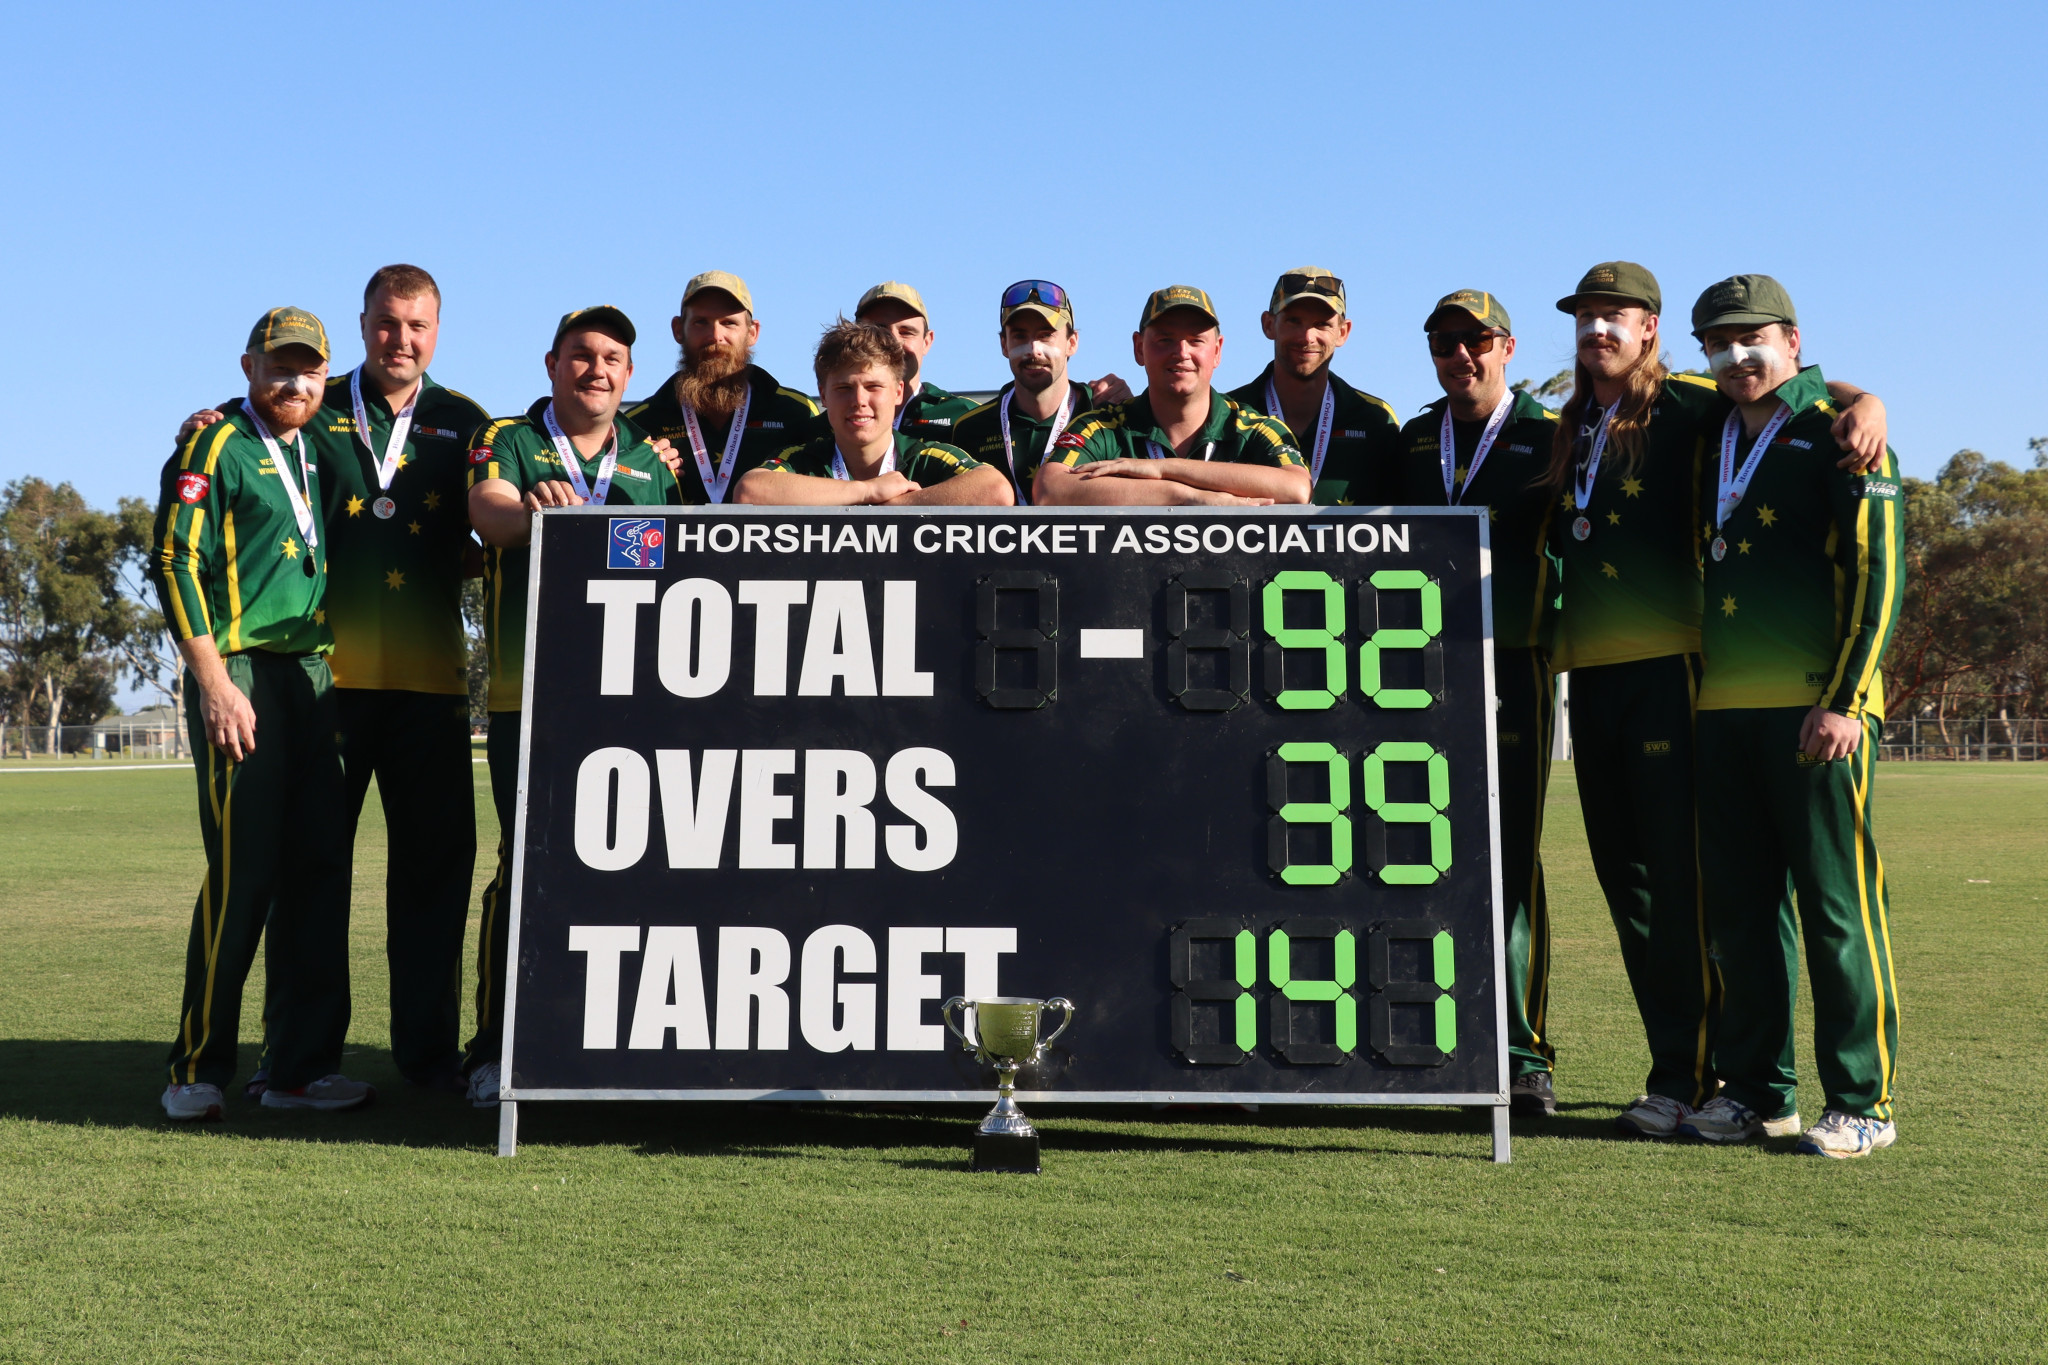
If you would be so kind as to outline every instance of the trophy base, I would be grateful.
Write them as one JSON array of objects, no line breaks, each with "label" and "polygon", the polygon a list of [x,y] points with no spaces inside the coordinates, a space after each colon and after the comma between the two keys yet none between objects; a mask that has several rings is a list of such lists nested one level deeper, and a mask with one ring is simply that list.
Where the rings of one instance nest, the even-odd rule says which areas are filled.
[{"label": "trophy base", "polygon": [[1042,1174],[1039,1139],[1036,1133],[977,1132],[973,1139],[971,1172],[988,1172]]}]

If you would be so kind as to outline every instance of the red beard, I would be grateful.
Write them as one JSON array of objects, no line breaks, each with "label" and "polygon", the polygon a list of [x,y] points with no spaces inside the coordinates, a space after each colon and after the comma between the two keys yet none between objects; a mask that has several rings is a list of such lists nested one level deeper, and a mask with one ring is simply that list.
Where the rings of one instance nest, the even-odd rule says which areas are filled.
[{"label": "red beard", "polygon": [[675,380],[677,397],[704,418],[717,422],[728,421],[737,409],[748,388],[750,380],[751,349],[719,347],[691,356],[686,353]]}]

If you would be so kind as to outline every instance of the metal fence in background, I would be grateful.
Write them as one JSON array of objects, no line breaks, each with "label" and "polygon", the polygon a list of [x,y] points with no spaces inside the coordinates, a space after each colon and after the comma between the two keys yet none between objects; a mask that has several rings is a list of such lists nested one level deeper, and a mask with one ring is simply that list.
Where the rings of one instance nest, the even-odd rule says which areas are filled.
[{"label": "metal fence in background", "polygon": [[92,725],[10,725],[0,729],[0,761],[83,762],[118,760],[172,759],[190,757],[189,743],[175,726],[159,721],[125,721],[118,718]]},{"label": "metal fence in background", "polygon": [[2048,756],[2048,724],[2040,719],[2011,719],[1983,718],[1938,720],[1922,717],[1891,720],[1885,724],[1880,757],[1886,759],[1924,761],[2038,761]]}]

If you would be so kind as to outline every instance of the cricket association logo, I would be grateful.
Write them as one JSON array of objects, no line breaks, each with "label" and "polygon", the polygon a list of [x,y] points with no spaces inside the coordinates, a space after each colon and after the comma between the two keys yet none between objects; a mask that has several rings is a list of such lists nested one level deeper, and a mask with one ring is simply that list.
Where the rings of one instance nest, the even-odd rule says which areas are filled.
[{"label": "cricket association logo", "polygon": [[195,504],[206,495],[210,486],[210,479],[208,475],[198,472],[183,472],[178,475],[176,482],[177,495],[180,501],[189,504]]},{"label": "cricket association logo", "polygon": [[663,569],[665,560],[665,518],[611,518],[607,567],[614,569]]}]

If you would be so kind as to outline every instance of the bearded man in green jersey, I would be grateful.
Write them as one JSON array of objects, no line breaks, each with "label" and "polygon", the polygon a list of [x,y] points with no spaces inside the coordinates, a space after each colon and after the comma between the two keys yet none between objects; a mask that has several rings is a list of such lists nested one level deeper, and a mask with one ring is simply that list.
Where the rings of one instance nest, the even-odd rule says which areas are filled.
[{"label": "bearded man in green jersey", "polygon": [[668,441],[683,456],[675,467],[685,505],[723,504],[735,479],[812,431],[819,408],[808,396],[779,385],[773,376],[752,361],[761,330],[747,284],[734,274],[713,270],[694,276],[685,287],[680,314],[671,321],[672,334],[682,350],[678,370],[656,395],[626,408],[625,418],[651,438]]},{"label": "bearded man in green jersey", "polygon": [[951,443],[1009,478],[1019,504],[1028,504],[1037,469],[1075,417],[1099,405],[1126,401],[1132,396],[1125,382],[1113,374],[1085,384],[1070,379],[1068,366],[1080,343],[1071,299],[1062,287],[1049,281],[1032,279],[1015,282],[1004,291],[999,304],[999,343],[1014,378],[992,401],[975,407],[956,421]]},{"label": "bearded man in green jersey", "polygon": [[[951,443],[954,423],[977,405],[970,399],[956,395],[924,380],[923,365],[936,339],[924,301],[916,288],[898,281],[886,281],[867,290],[857,303],[853,321],[872,324],[894,335],[906,355],[905,396],[893,417],[895,429],[915,439]],[[813,434],[823,436],[826,427],[820,422]]]},{"label": "bearded man in green jersey", "polygon": [[1330,366],[1352,331],[1343,281],[1320,267],[1304,266],[1280,275],[1260,325],[1274,345],[1274,359],[1255,380],[1229,393],[1230,400],[1284,421],[1309,467],[1313,486],[1312,501],[1320,505],[1379,505],[1391,501],[1386,482],[1400,451],[1399,420],[1389,404],[1344,382]]},{"label": "bearded man in green jersey", "polygon": [[[1560,417],[1547,480],[1556,497],[1551,542],[1562,564],[1562,602],[1553,667],[1571,672],[1573,755],[1592,860],[1610,909],[1652,1057],[1644,1094],[1616,1119],[1623,1133],[1668,1138],[1719,1086],[1712,1060],[1720,994],[1699,894],[1693,792],[1701,601],[1695,496],[1704,432],[1719,402],[1710,379],[1670,372],[1660,358],[1661,291],[1652,273],[1638,264],[1616,260],[1594,266],[1557,306],[1576,321],[1577,353],[1573,392]],[[1847,410],[1834,435],[1859,461],[1883,450],[1883,405],[1851,386],[1837,384],[1834,397]]]},{"label": "bearded man in green jersey", "polygon": [[319,414],[329,353],[324,327],[305,310],[279,307],[257,321],[242,358],[248,396],[228,405],[222,422],[188,437],[164,468],[149,571],[198,700],[189,721],[198,777],[200,826],[208,864],[190,929],[180,1022],[161,1105],[172,1120],[219,1119],[236,1064],[240,1002],[247,975],[267,928],[267,969],[277,981],[267,1024],[273,1081],[260,1098],[264,1107],[330,1110],[357,1107],[375,1091],[338,1073],[349,1018],[347,922],[350,887],[343,772],[335,740],[337,716],[327,657],[334,640],[323,611],[326,559],[319,521],[320,483],[306,430]]},{"label": "bearded man in green jersey", "polygon": [[1134,357],[1147,373],[1147,391],[1134,399],[1083,415],[1054,445],[1059,457],[1041,463],[1033,496],[1038,505],[1099,504],[1146,505],[1264,505],[1307,502],[1312,482],[1283,422],[1215,392],[1212,381],[1224,347],[1214,304],[1203,289],[1177,284],[1148,295],[1133,342]]},{"label": "bearded man in green jersey", "polygon": [[[1903,506],[1896,458],[1888,451],[1868,474],[1838,467],[1829,436],[1838,416],[1818,366],[1802,366],[1798,319],[1787,291],[1769,276],[1741,274],[1708,288],[1693,308],[1693,322],[1722,396],[1717,437],[1699,483],[1705,598],[1697,783],[1702,881],[1708,926],[1726,990],[1715,1057],[1722,1093],[1680,1126],[1686,1136],[1726,1143],[1799,1126],[1792,1041],[1798,938],[1803,936],[1814,1005],[1816,1066],[1826,1095],[1824,1115],[1797,1144],[1801,1153],[1856,1158],[1893,1143],[1892,1087],[1899,1040],[1886,879],[1872,831],[1874,761],[1885,715],[1880,663],[1897,621],[1903,585]],[[1797,937],[1787,881],[1798,891]]]},{"label": "bearded man in green jersey", "polygon": [[467,505],[471,522],[487,547],[485,617],[490,679],[487,757],[500,834],[496,874],[485,892],[478,949],[477,1028],[464,1058],[470,1100],[478,1107],[496,1106],[500,1089],[512,840],[514,836],[523,686],[529,555],[534,518],[550,508],[589,504],[651,506],[674,504],[681,497],[677,478],[645,435],[618,414],[631,374],[635,328],[623,312],[608,305],[574,311],[561,319],[545,361],[552,392],[533,403],[524,416],[491,421],[471,448]]},{"label": "bearded man in green jersey", "polygon": [[1550,934],[1540,848],[1554,706],[1549,650],[1558,580],[1547,542],[1551,496],[1544,483],[1556,416],[1526,394],[1509,390],[1505,371],[1517,348],[1508,312],[1488,291],[1458,290],[1441,298],[1423,323],[1438,381],[1446,396],[1400,429],[1397,457],[1375,476],[1385,500],[1407,506],[1483,506],[1488,508],[1500,816],[1512,1110],[1523,1115],[1546,1116],[1556,1112],[1552,1071],[1556,1054],[1547,1034]]},{"label": "bearded man in green jersey", "polygon": [[813,362],[830,434],[782,452],[743,477],[734,500],[745,503],[814,506],[894,505],[1011,505],[1014,499],[1008,478],[951,445],[915,437],[894,427],[894,419],[905,392],[910,359],[894,335],[878,326],[842,320],[823,335]]}]

